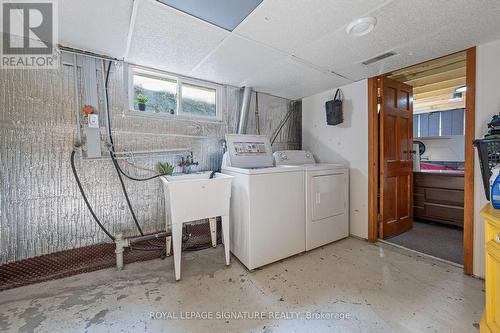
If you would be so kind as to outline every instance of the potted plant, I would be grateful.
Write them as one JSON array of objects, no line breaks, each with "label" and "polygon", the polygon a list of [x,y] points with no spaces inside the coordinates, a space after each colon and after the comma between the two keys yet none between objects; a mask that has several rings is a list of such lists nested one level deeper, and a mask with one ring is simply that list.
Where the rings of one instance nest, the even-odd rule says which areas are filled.
[{"label": "potted plant", "polygon": [[172,175],[174,168],[170,163],[166,162],[158,162],[157,168],[161,175]]},{"label": "potted plant", "polygon": [[140,94],[136,96],[136,100],[138,104],[138,106],[140,111],[145,111],[146,107],[146,103],[147,103],[149,99],[145,95],[141,94]]}]

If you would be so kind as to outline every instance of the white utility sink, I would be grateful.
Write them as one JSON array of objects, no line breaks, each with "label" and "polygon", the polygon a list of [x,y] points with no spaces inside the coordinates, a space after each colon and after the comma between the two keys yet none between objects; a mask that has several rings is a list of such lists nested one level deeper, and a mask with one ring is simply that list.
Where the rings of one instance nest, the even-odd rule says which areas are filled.
[{"label": "white utility sink", "polygon": [[231,190],[231,182],[233,177],[219,173],[215,173],[214,178],[209,179],[210,172],[203,173],[187,174],[161,177],[164,185],[165,202],[167,210],[167,214],[170,216],[172,225],[176,223],[182,223],[211,217],[229,215],[229,209]]},{"label": "white utility sink", "polygon": [[176,174],[172,175],[164,176],[166,178],[168,182],[178,181],[182,181],[198,179],[209,179],[211,172],[212,171],[204,171],[206,172],[201,172],[186,174]]},{"label": "white utility sink", "polygon": [[182,224],[191,221],[209,218],[212,234],[212,243],[215,244],[215,219],[218,215],[222,217],[222,226],[223,238],[226,256],[226,264],[229,265],[229,214],[232,176],[219,173],[215,173],[213,178],[209,179],[211,172],[204,172],[202,173],[186,174],[160,177],[164,186],[167,230],[169,226],[169,219],[171,224],[176,280],[180,280],[180,260],[182,237]]}]

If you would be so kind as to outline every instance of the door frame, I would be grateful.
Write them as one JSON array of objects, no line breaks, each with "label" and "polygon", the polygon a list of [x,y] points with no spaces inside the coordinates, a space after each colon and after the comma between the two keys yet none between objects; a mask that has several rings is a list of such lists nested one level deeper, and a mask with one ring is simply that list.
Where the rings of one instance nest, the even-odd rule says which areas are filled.
[{"label": "door frame", "polygon": [[[464,162],[464,238],[463,242],[464,252],[464,274],[473,275],[473,248],[474,226],[474,150],[473,141],[475,138],[475,108],[476,86],[476,46],[466,50],[466,103],[465,124],[464,143],[465,141]],[[380,76],[368,78],[368,240],[375,243],[378,239],[379,193],[379,134],[378,103],[378,83]]]}]

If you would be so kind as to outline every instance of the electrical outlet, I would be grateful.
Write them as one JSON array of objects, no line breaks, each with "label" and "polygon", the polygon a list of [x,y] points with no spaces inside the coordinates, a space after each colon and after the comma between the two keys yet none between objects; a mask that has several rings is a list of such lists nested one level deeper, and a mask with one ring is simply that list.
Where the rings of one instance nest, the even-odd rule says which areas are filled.
[{"label": "electrical outlet", "polygon": [[98,115],[96,114],[92,114],[88,115],[88,127],[91,128],[99,128],[99,122]]}]

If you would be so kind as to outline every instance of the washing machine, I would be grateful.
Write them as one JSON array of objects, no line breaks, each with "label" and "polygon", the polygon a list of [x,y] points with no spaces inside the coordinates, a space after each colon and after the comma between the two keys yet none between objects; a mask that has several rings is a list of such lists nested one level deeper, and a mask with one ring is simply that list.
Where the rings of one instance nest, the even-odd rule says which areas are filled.
[{"label": "washing machine", "polygon": [[305,246],[307,251],[349,236],[349,171],[348,167],[338,164],[316,163],[312,153],[308,151],[298,150],[288,150],[286,151],[278,151],[273,154],[276,166],[300,166],[304,168],[304,180],[305,186],[304,199],[306,210],[306,218],[305,225],[306,242]]},{"label": "washing machine", "polygon": [[230,218],[230,233],[231,251],[247,268],[251,270],[305,251],[305,236],[304,167],[300,166],[289,167],[283,166],[275,167],[270,142],[266,136],[250,135],[231,135],[226,135],[227,151],[224,155],[221,172],[233,176],[231,195]]}]

